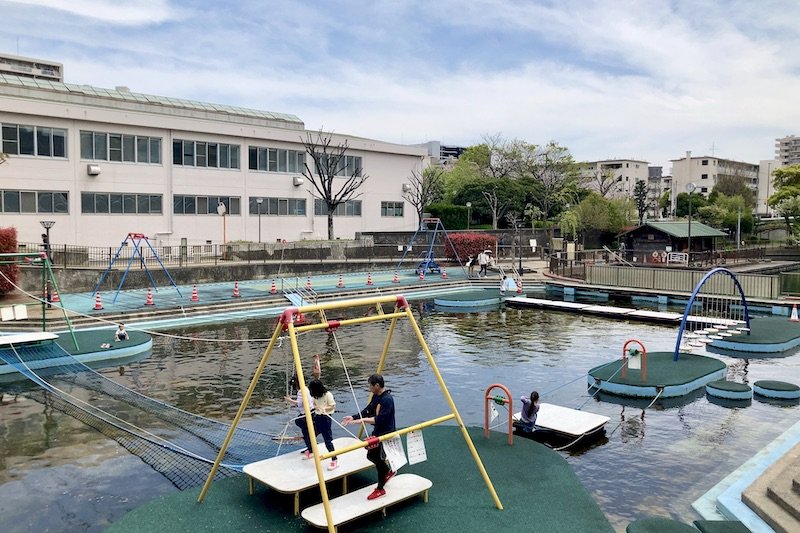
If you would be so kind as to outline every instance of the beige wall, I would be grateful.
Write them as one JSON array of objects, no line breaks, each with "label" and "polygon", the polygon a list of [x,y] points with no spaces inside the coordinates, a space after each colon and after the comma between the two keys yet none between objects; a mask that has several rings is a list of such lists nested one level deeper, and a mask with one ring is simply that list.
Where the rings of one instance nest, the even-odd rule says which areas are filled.
[{"label": "beige wall", "polygon": [[[314,204],[309,181],[298,187],[292,184],[297,173],[248,171],[248,145],[304,151],[301,140],[307,134],[301,123],[232,116],[223,114],[65,94],[0,85],[0,122],[67,129],[67,159],[30,156],[12,156],[0,168],[0,189],[34,191],[67,191],[69,195],[69,213],[0,213],[0,226],[16,226],[20,242],[38,242],[43,231],[38,221],[53,220],[57,223],[51,231],[51,242],[59,244],[112,245],[122,241],[128,232],[142,232],[160,244],[178,244],[183,237],[191,244],[223,242],[222,218],[215,215],[173,215],[172,194],[216,195],[240,197],[241,214],[226,216],[226,240],[258,241],[258,216],[249,214],[248,197],[306,198],[306,217],[261,215],[262,241],[327,238],[327,217],[313,217]],[[352,238],[359,231],[413,230],[417,222],[413,207],[405,201],[403,217],[380,217],[380,201],[402,201],[402,183],[407,182],[412,170],[420,171],[426,154],[424,148],[396,145],[375,140],[335,134],[335,143],[349,142],[348,155],[362,156],[363,170],[370,177],[361,191],[362,217],[334,217],[335,237]],[[80,155],[80,130],[161,137],[161,164],[133,163],[81,160]],[[176,139],[236,144],[240,147],[240,170],[172,166],[172,141]],[[81,214],[81,192],[162,194],[162,215]],[[87,164],[99,165],[101,173],[94,177],[87,173]]]}]

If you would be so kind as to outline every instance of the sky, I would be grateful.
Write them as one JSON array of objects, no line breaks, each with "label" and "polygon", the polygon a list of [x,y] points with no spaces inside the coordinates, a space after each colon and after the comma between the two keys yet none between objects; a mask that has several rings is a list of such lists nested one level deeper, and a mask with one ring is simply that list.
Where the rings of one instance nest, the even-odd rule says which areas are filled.
[{"label": "sky", "polygon": [[606,0],[516,0],[406,0],[368,1],[240,0],[229,2],[158,0],[0,0],[0,52],[62,62],[66,82],[110,88],[124,85],[136,92],[205,101],[297,115],[310,128],[405,144],[439,140],[442,144],[468,146],[495,135],[541,145],[556,140],[581,161],[617,158],[645,160],[669,173],[670,159],[684,158],[686,151],[754,163],[774,157],[775,138],[800,132],[800,3],[796,0]]}]

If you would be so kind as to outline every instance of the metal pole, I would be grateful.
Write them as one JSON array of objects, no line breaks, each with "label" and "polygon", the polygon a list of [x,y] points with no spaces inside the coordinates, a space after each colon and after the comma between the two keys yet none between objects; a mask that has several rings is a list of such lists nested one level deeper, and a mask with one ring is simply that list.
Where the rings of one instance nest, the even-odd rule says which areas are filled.
[{"label": "metal pole", "polygon": [[692,250],[691,245],[691,231],[692,209],[692,201],[691,196],[692,192],[689,190],[688,197],[689,202],[688,219],[688,234],[687,245],[688,259],[688,263],[691,264],[691,254]]},{"label": "metal pole", "polygon": [[737,252],[740,248],[741,238],[741,207],[738,208],[737,227]]}]

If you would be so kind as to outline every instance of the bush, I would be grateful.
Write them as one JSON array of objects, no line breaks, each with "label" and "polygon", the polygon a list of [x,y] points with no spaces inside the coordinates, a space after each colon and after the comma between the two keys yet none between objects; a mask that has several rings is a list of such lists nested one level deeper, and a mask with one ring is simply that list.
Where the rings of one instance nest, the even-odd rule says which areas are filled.
[{"label": "bush", "polygon": [[458,230],[467,228],[468,210],[466,206],[447,204],[432,204],[427,207],[426,211],[430,213],[432,217],[439,218],[446,229],[451,230]]},{"label": "bush", "polygon": [[[0,265],[0,271],[4,275],[0,277],[0,295],[3,295],[14,290],[14,285],[18,283],[19,273],[19,266],[15,264],[9,264],[5,265]],[[17,253],[17,232],[16,228],[0,228],[0,253]]]},{"label": "bush", "polygon": [[498,240],[492,235],[488,234],[466,233],[451,234],[445,250],[448,259],[455,260],[456,256],[460,258],[462,262],[466,261],[468,256],[476,257],[479,252],[488,249],[494,250]]}]

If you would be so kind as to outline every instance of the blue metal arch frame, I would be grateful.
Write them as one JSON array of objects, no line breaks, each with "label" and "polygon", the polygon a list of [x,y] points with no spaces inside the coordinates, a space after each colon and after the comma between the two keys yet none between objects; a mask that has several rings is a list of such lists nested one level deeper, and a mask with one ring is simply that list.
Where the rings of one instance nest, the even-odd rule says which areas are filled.
[{"label": "blue metal arch frame", "polygon": [[745,322],[748,329],[747,333],[749,336],[750,321],[748,308],[744,292],[736,276],[730,271],[721,267],[713,269],[704,275],[695,288],[687,305],[680,325],[675,347],[673,360],[677,361],[679,356],[680,346],[682,338],[685,328],[687,319],[700,290],[707,280],[717,273],[726,273],[733,281],[739,292],[744,309]]}]

